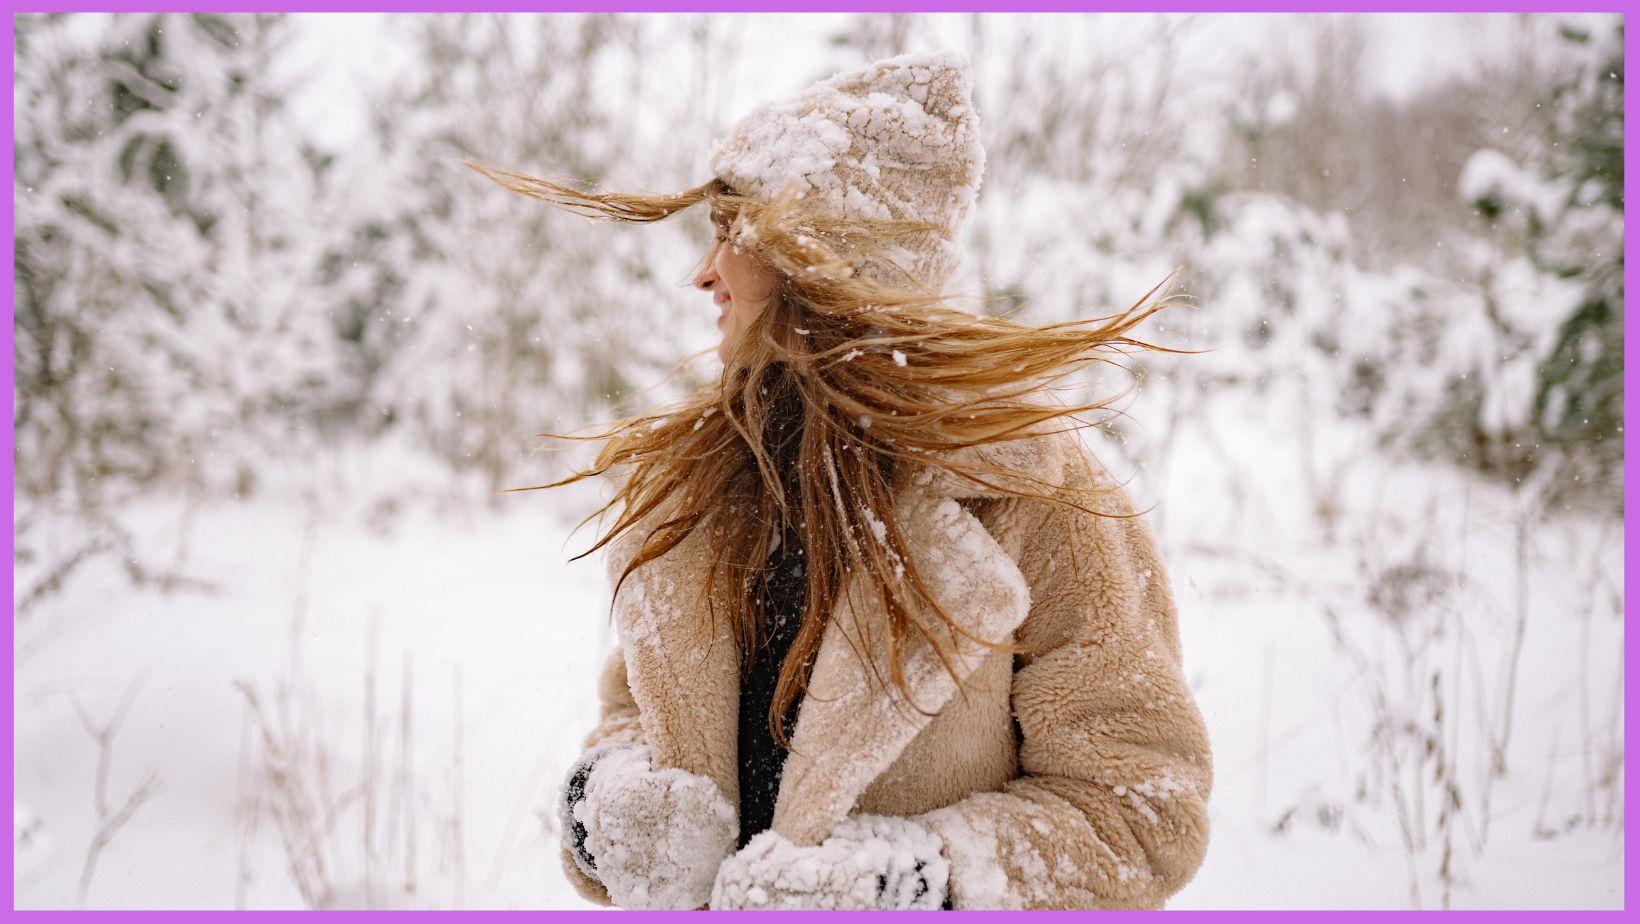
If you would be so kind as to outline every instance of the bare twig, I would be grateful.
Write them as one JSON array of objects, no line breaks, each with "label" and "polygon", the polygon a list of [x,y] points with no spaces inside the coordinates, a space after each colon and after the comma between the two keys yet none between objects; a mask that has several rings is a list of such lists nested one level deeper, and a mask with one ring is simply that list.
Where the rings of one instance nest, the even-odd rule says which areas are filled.
[{"label": "bare twig", "polygon": [[99,819],[99,825],[86,854],[79,883],[80,903],[84,904],[100,854],[123,826],[129,822],[139,808],[158,792],[162,785],[158,776],[150,770],[141,780],[118,810],[107,816]]},{"label": "bare twig", "polygon": [[454,898],[452,908],[463,908],[465,879],[465,860],[464,837],[462,824],[463,812],[464,763],[463,757],[464,721],[462,691],[462,671],[460,662],[455,662],[453,672],[452,801],[451,824],[452,853],[454,862],[453,884]]},{"label": "bare twig", "polygon": [[91,719],[78,697],[72,697],[71,703],[82,726],[97,744],[98,756],[94,777],[93,800],[95,815],[95,831],[85,853],[79,885],[79,902],[84,906],[100,855],[120,829],[127,824],[139,808],[157,793],[161,786],[161,779],[151,771],[146,773],[118,809],[112,809],[109,797],[109,786],[114,738],[122,727],[148,674],[145,670],[128,684],[111,718],[100,724]]}]

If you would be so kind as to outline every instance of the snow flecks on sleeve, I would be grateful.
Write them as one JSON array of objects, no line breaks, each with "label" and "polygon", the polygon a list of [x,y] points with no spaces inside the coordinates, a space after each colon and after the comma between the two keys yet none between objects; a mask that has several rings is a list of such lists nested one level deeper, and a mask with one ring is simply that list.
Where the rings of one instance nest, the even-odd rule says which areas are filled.
[{"label": "snow flecks on sleeve", "polygon": [[[1195,792],[1195,786],[1189,782],[1177,779],[1173,774],[1173,767],[1163,766],[1158,776],[1130,785],[1132,790],[1147,796],[1164,798],[1183,793]],[[1116,786],[1115,791],[1121,795],[1122,786]]]},{"label": "snow flecks on sleeve", "polygon": [[1195,786],[1174,776],[1172,766],[1163,766],[1158,776],[1130,784],[1117,783],[1109,789],[1119,798],[1127,799],[1127,803],[1151,824],[1161,824],[1161,817],[1151,803],[1151,799],[1170,799],[1181,794],[1195,793]]},{"label": "snow flecks on sleeve", "polygon": [[[676,657],[675,653],[659,652],[669,631],[692,623],[701,604],[698,599],[685,599],[686,591],[698,591],[701,586],[691,581],[679,582],[676,574],[656,567],[663,564],[663,558],[644,563],[634,570],[621,586],[614,603],[617,633],[630,665],[635,658],[660,654]],[[621,536],[612,550],[608,565],[612,588],[620,572],[637,552],[640,528]],[[704,540],[704,535],[690,535],[683,542],[697,545]],[[667,555],[686,554],[681,544]]]},{"label": "snow flecks on sleeve", "polygon": [[1150,822],[1154,824],[1159,822],[1160,818],[1144,797],[1137,792],[1119,784],[1113,787],[1113,792],[1119,797],[1123,797]]}]

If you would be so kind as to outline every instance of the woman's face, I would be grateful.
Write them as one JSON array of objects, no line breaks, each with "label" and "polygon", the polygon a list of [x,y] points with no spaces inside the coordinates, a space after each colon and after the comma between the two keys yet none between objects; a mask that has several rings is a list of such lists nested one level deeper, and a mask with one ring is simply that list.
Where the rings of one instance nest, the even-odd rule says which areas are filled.
[{"label": "woman's face", "polygon": [[718,325],[722,337],[716,351],[720,361],[726,361],[736,340],[773,299],[778,281],[778,272],[749,253],[739,251],[723,237],[720,229],[716,235],[702,267],[692,280],[693,285],[712,294],[714,304],[718,310]]}]

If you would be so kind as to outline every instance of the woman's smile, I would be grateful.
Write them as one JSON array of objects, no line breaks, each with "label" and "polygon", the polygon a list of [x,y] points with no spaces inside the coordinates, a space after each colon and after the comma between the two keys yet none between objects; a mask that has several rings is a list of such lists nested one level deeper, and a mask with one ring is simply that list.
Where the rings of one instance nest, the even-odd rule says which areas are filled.
[{"label": "woman's smile", "polygon": [[726,362],[734,343],[775,296],[778,273],[749,252],[743,252],[726,246],[720,237],[715,239],[700,268],[691,281],[699,289],[710,292],[718,313],[715,324],[721,334],[717,350],[719,359]]}]

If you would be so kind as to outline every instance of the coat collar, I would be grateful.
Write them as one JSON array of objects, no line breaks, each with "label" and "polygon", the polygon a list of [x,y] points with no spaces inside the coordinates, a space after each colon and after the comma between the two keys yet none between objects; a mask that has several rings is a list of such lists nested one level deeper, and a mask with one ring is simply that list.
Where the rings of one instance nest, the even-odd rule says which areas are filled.
[{"label": "coat collar", "polygon": [[[993,489],[956,478],[931,465],[896,500],[896,518],[926,585],[961,631],[950,638],[955,679],[924,640],[910,646],[902,664],[911,704],[888,682],[887,656],[866,641],[882,639],[886,615],[867,577],[849,576],[822,637],[807,693],[802,700],[775,809],[774,828],[797,844],[819,843],[945,704],[991,650],[979,641],[1004,642],[1025,618],[1030,606],[1030,591],[1017,565],[958,499],[999,495]],[[656,768],[673,767],[712,778],[733,804],[738,804],[738,643],[723,616],[726,601],[712,601],[720,616],[709,621],[705,579],[710,563],[708,520],[667,553],[633,570],[615,601],[614,616],[627,665],[628,679]],[[1057,484],[1065,468],[1064,437],[1055,435],[953,451],[953,460],[1006,465],[1009,474],[985,480],[1020,488]],[[613,542],[606,560],[612,586],[649,531],[640,523]],[[874,670],[856,654],[870,652]]]}]

